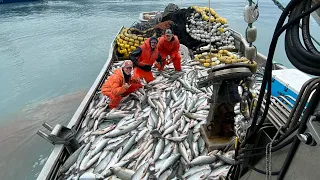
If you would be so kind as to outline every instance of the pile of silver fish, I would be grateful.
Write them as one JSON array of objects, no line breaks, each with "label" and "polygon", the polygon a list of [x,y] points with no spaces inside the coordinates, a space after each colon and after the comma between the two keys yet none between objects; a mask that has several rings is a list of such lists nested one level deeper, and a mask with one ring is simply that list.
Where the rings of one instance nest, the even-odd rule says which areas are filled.
[{"label": "pile of silver fish", "polygon": [[[177,179],[218,179],[226,176],[234,157],[234,151],[223,152],[216,150],[209,153],[200,134],[200,125],[205,124],[209,111],[209,106],[207,99],[211,97],[212,89],[208,88],[197,89],[196,79],[202,75],[201,70],[207,71],[204,67],[192,60],[188,54],[188,49],[181,44],[180,52],[182,56],[182,72],[175,72],[172,65],[168,66],[161,72],[154,71],[155,80],[149,83],[145,83],[143,87],[123,99],[118,109],[107,110],[108,98],[98,92],[89,106],[86,116],[77,135],[77,140],[82,144],[80,148],[70,156],[59,170],[60,177],[64,179]],[[115,68],[122,63],[114,63]]]}]

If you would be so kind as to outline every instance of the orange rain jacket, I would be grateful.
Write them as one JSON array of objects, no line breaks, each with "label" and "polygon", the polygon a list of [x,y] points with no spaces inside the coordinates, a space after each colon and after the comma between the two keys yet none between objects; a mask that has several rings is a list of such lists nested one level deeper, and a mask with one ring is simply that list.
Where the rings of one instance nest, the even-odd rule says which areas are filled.
[{"label": "orange rain jacket", "polygon": [[169,55],[170,55],[171,59],[175,59],[177,55],[178,53],[179,55],[180,43],[178,38],[175,34],[173,37],[173,41],[168,42],[166,39],[165,35],[163,35],[162,37],[161,35],[158,45],[158,50],[162,58],[162,59],[166,59],[166,56]]},{"label": "orange rain jacket", "polygon": [[160,62],[161,62],[161,57],[159,54],[157,47],[153,50],[151,50],[150,43],[150,38],[148,38],[143,45],[142,45],[135,50],[131,52],[130,57],[130,58],[135,66],[134,71],[134,77],[139,78],[143,78],[148,82],[149,82],[155,79],[154,78],[151,71],[146,71],[139,67],[146,65],[152,66],[155,62],[155,61]]},{"label": "orange rain jacket", "polygon": [[164,67],[164,66],[169,64],[171,63],[167,61],[166,58],[167,55],[170,55],[170,62],[171,60],[173,64],[176,71],[181,71],[181,57],[179,51],[180,47],[180,43],[177,36],[175,35],[174,35],[172,40],[171,41],[167,41],[165,35],[163,35],[162,37],[161,35],[158,45],[158,50],[163,60],[162,66],[157,68],[159,69],[157,70],[162,71]]},{"label": "orange rain jacket", "polygon": [[[123,75],[122,68],[119,68],[115,70],[113,75],[111,75],[103,85],[101,90],[104,95],[112,94],[112,95],[116,96],[120,96],[126,92],[126,90],[123,86],[125,83],[124,77]],[[131,78],[128,84],[132,84],[141,82],[137,79],[133,78]]]}]

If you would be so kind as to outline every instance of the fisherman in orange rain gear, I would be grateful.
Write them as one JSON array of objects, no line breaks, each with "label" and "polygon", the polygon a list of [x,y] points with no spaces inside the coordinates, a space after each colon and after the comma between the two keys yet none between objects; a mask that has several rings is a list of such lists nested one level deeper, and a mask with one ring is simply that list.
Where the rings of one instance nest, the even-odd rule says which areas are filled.
[{"label": "fisherman in orange rain gear", "polygon": [[132,51],[129,56],[130,59],[133,63],[135,67],[134,68],[134,77],[141,78],[145,79],[147,83],[153,80],[154,80],[153,73],[152,75],[151,68],[155,62],[156,61],[160,64],[162,65],[162,60],[157,48],[157,45],[158,41],[156,37],[149,37],[144,43],[144,44]]},{"label": "fisherman in orange rain gear", "polygon": [[178,38],[175,34],[174,36],[172,32],[170,29],[167,29],[164,35],[160,37],[160,39],[158,45],[158,50],[161,56],[164,61],[161,66],[157,66],[159,71],[163,70],[164,66],[169,64],[172,62],[176,71],[181,71],[181,57],[179,51],[180,47],[180,43]]},{"label": "fisherman in orange rain gear", "polygon": [[115,108],[119,105],[122,98],[122,97],[126,96],[143,86],[142,85],[139,79],[133,78],[132,79],[131,74],[133,67],[133,63],[129,60],[125,60],[123,64],[122,63],[122,67],[115,70],[113,75],[109,76],[110,77],[106,80],[101,89],[102,93],[110,98],[109,108],[111,109]]}]

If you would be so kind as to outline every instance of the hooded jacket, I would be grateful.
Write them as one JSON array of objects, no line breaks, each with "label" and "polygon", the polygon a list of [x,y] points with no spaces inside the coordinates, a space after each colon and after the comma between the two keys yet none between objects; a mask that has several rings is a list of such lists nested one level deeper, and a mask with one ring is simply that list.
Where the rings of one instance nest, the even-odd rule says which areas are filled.
[{"label": "hooded jacket", "polygon": [[[126,90],[123,85],[125,84],[124,74],[123,73],[122,68],[119,68],[115,70],[113,75],[109,76],[110,77],[106,80],[101,89],[101,92],[105,95],[112,94],[116,96],[119,96],[126,92]],[[135,83],[139,82],[137,81],[139,80],[130,78],[129,83],[130,84]]]},{"label": "hooded jacket", "polygon": [[158,51],[158,49],[157,47],[152,50],[151,47],[150,43],[150,39],[152,38],[157,40],[157,38],[153,37],[146,39],[145,43],[133,51],[131,52],[129,57],[132,62],[133,60],[133,64],[138,67],[141,66],[147,65],[151,66],[153,65],[155,61],[160,62],[161,61],[161,57]]}]

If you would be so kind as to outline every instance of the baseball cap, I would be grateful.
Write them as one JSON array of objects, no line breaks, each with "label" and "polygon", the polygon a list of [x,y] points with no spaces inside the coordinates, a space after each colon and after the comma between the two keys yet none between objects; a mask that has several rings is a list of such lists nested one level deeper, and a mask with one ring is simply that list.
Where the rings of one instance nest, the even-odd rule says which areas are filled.
[{"label": "baseball cap", "polygon": [[127,68],[131,67],[132,69],[133,65],[133,64],[131,60],[125,60],[122,65],[123,68]]},{"label": "baseball cap", "polygon": [[152,42],[156,42],[157,44],[158,40],[156,37],[152,36],[151,38],[150,36],[150,44]]},{"label": "baseball cap", "polygon": [[169,29],[168,28],[165,32],[165,35],[172,35],[172,31]]}]

